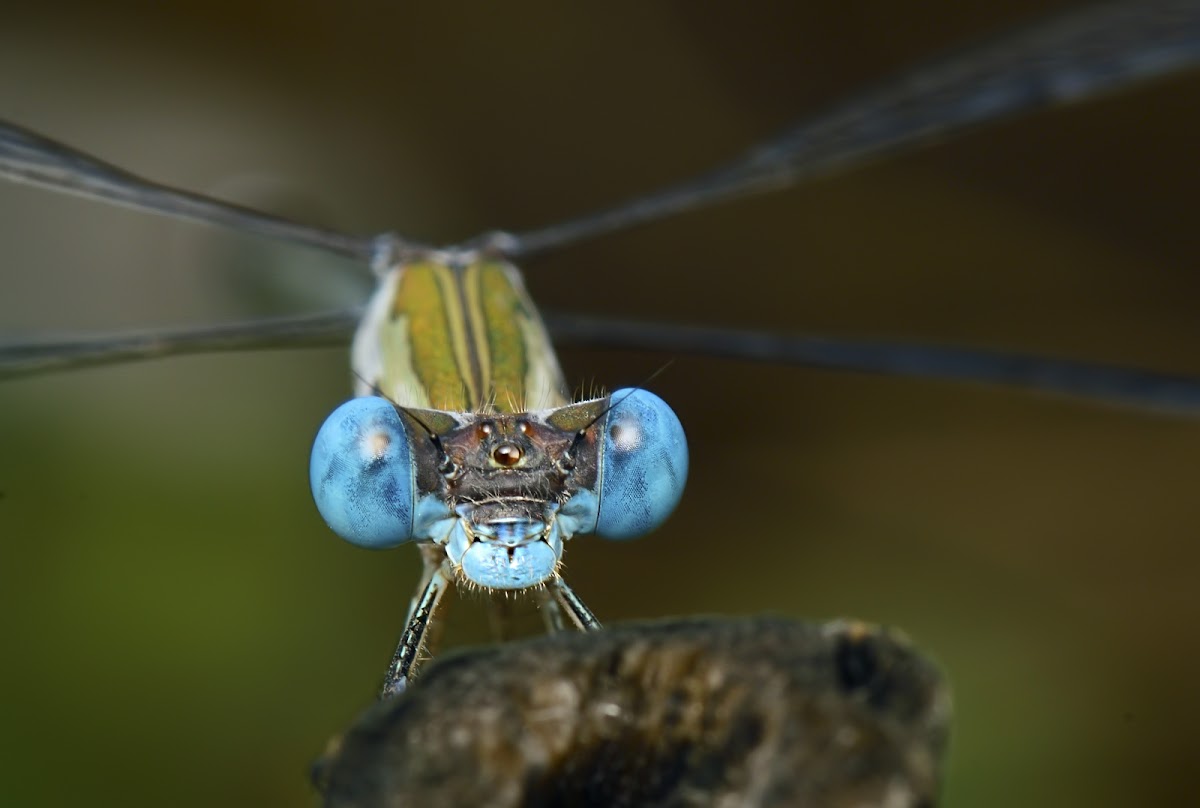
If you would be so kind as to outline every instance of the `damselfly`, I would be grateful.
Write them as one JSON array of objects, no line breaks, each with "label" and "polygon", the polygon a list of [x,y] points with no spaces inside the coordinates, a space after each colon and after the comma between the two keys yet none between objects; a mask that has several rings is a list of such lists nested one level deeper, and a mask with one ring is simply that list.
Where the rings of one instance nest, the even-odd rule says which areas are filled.
[{"label": "damselfly", "polygon": [[543,593],[548,629],[562,629],[561,607],[580,630],[597,630],[601,624],[558,574],[565,543],[574,535],[592,533],[614,539],[636,539],[660,525],[680,501],[687,472],[687,446],[679,420],[664,401],[646,390],[624,389],[600,399],[572,404],[547,335],[514,266],[498,258],[501,244],[452,251],[415,248],[384,238],[376,246],[380,284],[356,333],[353,352],[360,397],[339,407],[318,431],[310,463],[310,481],[317,506],[332,529],[351,543],[378,550],[418,540],[426,566],[383,685],[384,697],[405,689],[441,597],[455,579],[486,591]]},{"label": "damselfly", "polygon": [[[1005,704],[983,695],[997,656],[1017,660],[1012,692],[1043,694],[1030,719],[1082,761],[1098,705],[1121,703],[1120,677],[1101,680],[1084,698],[1078,670],[1117,670],[1121,659],[1180,633],[1194,614],[1181,606],[1189,549],[1170,538],[1187,521],[1190,426],[1005,393],[679,361],[654,385],[680,413],[695,449],[691,491],[676,521],[657,539],[634,546],[572,545],[567,578],[603,619],[704,610],[852,614],[904,624],[951,668],[961,700]],[[41,724],[75,721],[66,749],[42,741],[10,760],[56,762],[108,742],[119,726],[149,737],[172,709],[175,745],[137,744],[140,758],[159,770],[295,784],[294,770],[379,675],[380,650],[395,640],[398,607],[418,574],[412,561],[346,554],[316,522],[301,481],[311,432],[346,390],[345,351],[191,359],[21,383],[5,389],[5,585],[14,660],[7,692],[30,694],[13,725],[30,737]],[[356,233],[396,226],[428,241],[455,239],[500,224],[520,230],[685,176],[850,89],[970,37],[1010,25],[1009,12],[971,22],[949,15],[935,27],[881,6],[877,36],[853,20],[781,23],[764,14],[753,54],[732,27],[688,16],[685,30],[613,20],[606,35],[582,20],[547,37],[536,20],[513,18],[525,35],[484,36],[433,20],[354,25],[352,58],[317,56],[341,71],[356,63],[352,93],[298,70],[303,81],[274,83],[251,64],[264,39],[290,39],[246,22],[256,35],[244,51],[197,22],[206,64],[217,41],[231,48],[220,96],[132,59],[154,102],[142,113],[119,105],[137,76],[126,74],[70,101],[87,37],[41,58],[20,25],[5,40],[7,116],[140,174],[233,197],[203,160],[293,173],[324,198],[362,205],[329,218]],[[872,334],[987,345],[1195,371],[1181,345],[1196,343],[1187,311],[1193,253],[1178,217],[1193,177],[1193,92],[1183,80],[1032,117],[802,192],[744,203],[519,262],[544,306],[792,331]],[[5,322],[28,330],[135,326],[225,316],[235,304],[196,283],[183,295],[163,273],[194,252],[210,269],[217,261],[205,228],[148,223],[149,241],[124,233],[135,216],[6,188],[6,255],[21,293],[5,297]],[[566,355],[567,378],[582,387],[638,384],[679,347],[618,367],[607,357]],[[1036,770],[1037,749],[1004,771],[959,757],[969,784],[950,798],[967,801]],[[94,52],[121,66],[128,41],[98,20]],[[158,805],[169,800],[139,773],[105,780]],[[526,65],[554,65],[562,84],[524,95]],[[257,154],[228,157],[221,144],[279,126]],[[717,73],[729,88],[690,98],[680,74]],[[1145,717],[1189,666],[1153,678],[1159,696],[1139,696],[1131,710]],[[414,151],[425,161],[449,137],[469,134],[443,166],[396,162]],[[564,46],[601,70],[591,81],[553,48]],[[278,750],[278,777],[263,774],[250,751]],[[596,59],[590,36],[623,45]],[[187,55],[179,32],[154,47]],[[56,780],[59,802],[89,794]],[[16,95],[31,74],[47,76],[34,93]],[[416,185],[434,175],[455,199]],[[273,102],[251,93],[256,82],[279,90]],[[1121,549],[1136,534],[1145,550],[1131,559]],[[239,111],[207,126],[214,105]],[[264,107],[279,107],[282,124],[266,124]],[[59,256],[74,240],[86,256]]]}]

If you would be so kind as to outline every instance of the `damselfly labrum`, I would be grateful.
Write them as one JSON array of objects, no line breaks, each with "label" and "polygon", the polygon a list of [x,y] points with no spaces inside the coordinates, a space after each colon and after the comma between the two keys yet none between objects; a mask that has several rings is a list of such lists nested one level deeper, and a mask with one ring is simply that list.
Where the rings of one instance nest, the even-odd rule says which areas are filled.
[{"label": "damselfly labrum", "polygon": [[[1063,536],[1096,536],[1102,528],[1123,524],[1114,488],[1149,499],[1162,514],[1172,486],[1140,487],[1139,482],[1169,454],[1162,442],[1186,445],[1181,439],[1147,438],[1147,431],[1180,433],[1182,427],[1146,426],[1147,421],[1044,400],[934,384],[877,381],[850,375],[782,373],[720,365],[692,365],[686,358],[662,379],[661,391],[687,424],[693,448],[692,499],[685,501],[678,518],[702,511],[704,525],[672,521],[661,540],[621,548],[590,541],[568,549],[566,577],[602,618],[695,611],[784,608],[807,614],[853,614],[891,619],[903,625],[919,624],[901,603],[903,589],[922,589],[931,602],[946,602],[953,578],[922,579],[917,568],[845,535],[862,535],[879,527],[901,559],[942,560],[971,580],[974,592],[1008,591],[1007,581],[1032,579],[1022,559],[1035,557],[1046,574],[1063,573],[1064,601],[1099,604],[1100,595],[1081,586],[1104,563],[1080,538],[1073,544]],[[1142,313],[1163,295],[1182,299],[1182,268],[1172,274],[1170,261],[1128,260],[1121,269],[1130,283],[1095,286],[1096,255],[1123,255],[1109,243],[1089,254],[1039,250],[1022,225],[1080,224],[1063,239],[1095,235],[1099,221],[1115,243],[1140,248],[1153,236],[1163,251],[1172,248],[1170,215],[1159,214],[1159,230],[1136,216],[1174,176],[1184,179],[1187,172],[1144,166],[1152,151],[1179,154],[1170,131],[1185,137],[1186,84],[1149,82],[1136,92],[1010,124],[815,185],[805,192],[739,205],[664,226],[673,244],[648,240],[662,228],[646,228],[558,254],[521,252],[509,256],[526,272],[535,299],[541,304],[713,325],[725,321],[748,327],[888,335],[966,345],[989,345],[1189,372],[1185,350],[1188,332],[1181,317],[1143,326],[1101,305],[1107,296],[1123,298],[1124,311]],[[382,646],[391,643],[417,572],[370,568],[405,564],[412,553],[396,552],[389,561],[324,542],[328,533],[306,500],[284,505],[270,491],[287,487],[303,491],[304,459],[290,458],[286,470],[260,465],[264,444],[221,446],[220,460],[176,445],[161,460],[189,463],[188,478],[165,474],[150,507],[182,509],[180,501],[166,493],[168,481],[213,507],[229,507],[250,517],[224,519],[236,527],[168,523],[162,513],[103,532],[95,508],[75,511],[77,521],[50,496],[36,500],[63,538],[54,547],[75,546],[75,536],[103,535],[74,557],[76,566],[95,561],[100,547],[136,581],[143,601],[130,594],[112,597],[87,587],[87,575],[55,556],[51,578],[46,560],[9,568],[41,570],[42,594],[19,601],[20,607],[57,601],[59,589],[104,606],[89,611],[88,620],[109,619],[104,633],[85,621],[81,637],[106,637],[122,657],[133,660],[140,617],[153,611],[143,603],[170,580],[172,629],[191,638],[206,660],[221,661],[220,673],[203,667],[184,651],[155,651],[171,663],[155,679],[134,668],[107,676],[151,692],[155,681],[182,681],[180,670],[206,670],[201,680],[215,686],[227,671],[247,694],[270,694],[254,667],[234,674],[232,658],[254,660],[285,656],[286,629],[268,629],[248,619],[256,637],[275,636],[280,644],[253,648],[229,624],[230,618],[205,614],[207,601],[244,613],[259,591],[279,610],[287,609],[305,629],[303,651],[290,658],[306,660],[308,648],[332,647],[343,661],[306,671],[306,689],[365,691],[378,671]],[[503,123],[494,103],[477,119],[479,150],[464,149],[464,164],[472,171],[489,162],[511,167],[511,174],[485,174],[476,184],[460,183],[449,200],[419,201],[423,209],[468,208],[464,217],[446,225],[431,224],[386,200],[366,203],[375,213],[352,212],[329,218],[297,210],[296,217],[335,221],[348,230],[370,232],[386,226],[399,226],[405,233],[444,232],[447,239],[486,226],[539,224],[607,200],[635,194],[705,165],[767,133],[793,115],[816,109],[853,85],[886,76],[893,69],[1018,21],[1022,12],[999,11],[973,28],[952,20],[945,24],[943,37],[927,36],[923,50],[893,28],[894,51],[884,47],[874,67],[852,72],[859,59],[814,58],[815,76],[793,61],[779,64],[796,88],[785,104],[755,115],[756,94],[743,86],[731,96],[741,103],[714,105],[710,116],[675,117],[674,107],[665,108],[680,149],[663,143],[662,118],[616,106],[598,85],[588,85],[589,103],[596,111],[595,129],[564,130],[539,122],[527,97],[515,107],[517,120]],[[212,419],[192,417],[198,429],[266,419],[268,409],[289,408],[287,419],[304,421],[290,432],[287,452],[306,455],[311,431],[335,404],[344,380],[344,358],[331,352],[313,360],[271,354],[165,363],[113,372],[98,371],[8,387],[9,401],[33,400],[26,407],[4,406],[18,424],[38,423],[26,411],[42,408],[51,391],[85,385],[88,392],[72,399],[80,423],[95,422],[115,408],[111,399],[139,396],[147,385],[187,397],[191,407],[212,411]],[[118,93],[94,92],[95,99],[107,105],[102,111],[86,104],[75,118],[53,110],[63,96],[49,93],[41,105],[13,105],[4,117],[144,174],[239,199],[237,189],[214,185],[207,174],[229,169],[206,161],[205,156],[266,126],[250,112],[240,113],[241,125],[204,126],[215,105],[196,107],[185,117],[126,115]],[[329,153],[354,149],[325,131],[304,123],[276,133],[275,145],[256,153],[237,152],[230,164],[277,170],[271,155],[301,158],[314,168],[311,183],[331,196],[345,197],[370,184],[395,184],[392,200],[416,193],[407,183],[418,174],[381,162],[373,173]],[[76,317],[87,328],[184,321],[171,279],[130,285],[126,294],[141,296],[140,306],[104,320],[98,315],[106,299],[91,286],[99,276],[126,284],[119,268],[133,266],[135,257],[125,256],[111,267],[88,266],[91,274],[57,292],[66,303],[86,299],[95,304],[81,315],[76,307],[51,308],[34,296],[14,320],[24,326],[70,327]],[[563,357],[571,383],[579,383],[589,371],[611,386],[635,385],[663,361],[709,336],[709,349],[740,351],[727,334],[682,333],[643,329],[627,332],[628,323],[594,323],[601,339],[661,346],[661,354],[626,371],[612,371],[603,357],[567,352]],[[37,229],[16,215],[5,241],[29,256],[43,244],[49,254],[60,240],[94,241],[97,248],[108,246],[103,236],[117,214],[95,212],[99,235],[83,227]],[[554,142],[538,141],[542,155],[511,156],[484,133],[507,126],[552,132]],[[114,471],[93,487],[79,482],[64,490],[102,491],[123,513],[137,513],[141,505],[118,496],[146,482]],[[170,538],[171,562],[146,552],[164,571],[140,568],[137,554],[120,550],[135,539],[150,544],[142,531]],[[536,163],[563,175],[588,162],[611,174],[610,183],[558,182],[523,172]],[[221,582],[221,591],[192,591],[171,572],[186,567],[202,573],[207,559],[230,559],[231,570],[211,570],[210,579]],[[296,566],[314,565],[341,581],[363,581],[354,598],[329,594]],[[975,353],[961,349],[943,354],[950,375],[966,378],[988,376]],[[1044,299],[1072,299],[1090,325],[1055,328]],[[225,362],[256,382],[199,382],[204,398],[187,378]],[[32,486],[49,475],[30,472],[24,486],[5,479],[5,511],[18,516]],[[236,554],[238,548],[269,542],[277,530],[289,539],[272,546],[272,557],[291,561],[249,563]],[[585,337],[570,332],[590,323],[545,315],[555,341],[568,345]],[[659,285],[619,297],[610,285],[612,277],[634,289],[636,280],[667,277],[680,288],[674,296]],[[624,129],[633,121],[645,122],[646,130],[609,152],[596,139],[610,145],[618,128],[609,120],[619,108]],[[892,589],[860,577],[877,564],[890,567],[910,584]],[[605,161],[632,159],[629,144],[644,143],[642,158],[655,159],[657,167],[619,171]],[[51,207],[43,195],[18,188],[5,191],[14,209]],[[379,139],[400,139],[399,150],[416,148],[406,129],[395,123],[373,127]],[[170,246],[143,245],[137,244],[163,272],[175,262]],[[174,108],[157,98],[159,108],[181,109],[191,94],[162,71],[157,79],[180,100]],[[720,127],[724,140],[689,148],[691,131]],[[37,665],[36,647],[23,653],[30,680],[57,681]],[[1104,517],[1085,518],[1082,502],[1089,495],[1113,505]],[[314,524],[309,535],[296,525],[283,526],[278,514],[287,507]],[[671,97],[671,78],[646,73],[645,83],[662,98]],[[444,108],[439,114],[412,115],[414,129],[436,133]],[[1091,189],[1096,203],[1083,209],[1066,188],[1082,184]],[[336,321],[338,337],[345,341],[359,316],[357,311]],[[667,391],[703,376],[705,395]],[[151,422],[155,435],[168,435],[178,428],[163,415]],[[364,643],[360,633],[339,635],[340,627],[369,625],[376,635]],[[329,176],[348,173],[363,175],[356,186],[327,183]],[[267,584],[278,579],[305,582],[282,596]],[[27,460],[40,455],[10,442],[6,457]],[[896,345],[852,343],[860,358]],[[321,93],[317,87],[305,84],[305,91],[280,103],[282,108]],[[55,215],[100,207],[56,201]],[[506,207],[508,201],[532,196],[539,203],[520,212]],[[304,380],[274,379],[272,362],[292,370]],[[241,480],[213,470],[246,460]],[[876,222],[871,226],[845,224],[849,208]],[[199,323],[237,310],[228,302],[223,310],[198,311]],[[324,614],[299,608],[307,597],[330,604]],[[468,93],[443,86],[440,94],[461,105]],[[196,625],[222,626],[214,640],[187,621],[194,612]],[[282,455],[284,440],[265,431],[271,452]],[[869,241],[891,251],[884,259],[865,253]],[[1109,37],[1096,53],[1115,53],[1121,37]],[[834,580],[833,569],[856,569],[854,581]],[[309,361],[340,366],[305,376]],[[113,588],[126,578],[105,572],[97,578]],[[71,485],[64,457],[55,455],[64,485]],[[1138,172],[1154,184],[1140,191],[1130,175]],[[272,383],[289,401],[267,403]],[[361,687],[343,686],[352,663]],[[452,129],[470,128],[470,117],[450,118]],[[46,637],[62,636],[70,624],[65,617]],[[1023,421],[1035,411],[1045,416],[1036,429]],[[1111,434],[1136,423],[1138,438]],[[201,491],[195,478],[203,474],[217,483]],[[136,401],[130,401],[128,418],[144,418]],[[431,158],[425,172],[437,175],[444,164]],[[845,49],[878,51],[848,38]],[[1005,143],[1014,141],[1022,150],[998,156]],[[678,42],[666,40],[659,47],[678,56]],[[663,577],[690,571],[664,590]],[[917,231],[938,233],[938,240],[915,239]],[[1128,110],[1125,126],[1114,125],[1119,109]],[[1036,175],[1046,182],[1023,186],[1021,178]],[[935,196],[946,203],[940,214],[929,206]],[[1141,228],[1125,230],[1105,213]],[[989,569],[1010,571],[1013,576],[986,577]],[[1124,23],[1111,30],[1134,33],[1138,26]],[[695,251],[697,243],[711,252],[711,263]],[[719,248],[728,239],[738,242],[737,252]],[[105,435],[101,421],[94,440],[117,441]],[[1057,486],[1050,470],[1074,482]],[[75,423],[61,415],[56,427],[65,438],[64,424]],[[1167,535],[1148,525],[1136,534]],[[474,191],[487,202],[471,210]],[[992,474],[972,461],[990,459]],[[964,615],[981,613],[956,600]],[[162,226],[172,237],[187,228]],[[700,288],[719,304],[708,308]],[[1172,32],[1185,37],[1186,25],[1175,25]],[[784,272],[804,279],[798,283],[784,280]],[[29,74],[9,71],[12,83]],[[1146,339],[1137,348],[1128,341],[1140,335]],[[129,123],[112,132],[117,116]],[[719,489],[707,479],[718,475],[723,479]],[[88,653],[104,671],[101,654]],[[305,558],[299,547],[319,548]],[[953,478],[936,470],[954,466]],[[312,397],[325,395],[312,413]],[[791,242],[787,251],[777,250],[779,241]],[[74,449],[77,456],[85,454],[87,442]],[[377,90],[379,104],[392,96]],[[743,403],[758,417],[746,419]],[[662,604],[646,602],[657,591]],[[53,276],[38,269],[36,281]],[[291,403],[308,397],[308,408]],[[203,93],[188,102],[207,103]],[[704,40],[717,49],[721,38]],[[833,391],[847,394],[834,404]],[[1040,474],[1022,471],[1026,462]],[[903,416],[908,427],[892,426]],[[725,435],[714,445],[708,435]],[[1001,87],[989,99],[1004,98]],[[904,538],[925,535],[923,543]],[[497,74],[513,77],[497,64]],[[1141,64],[1164,63],[1146,57]],[[165,649],[157,640],[147,648]],[[253,504],[245,494],[257,490]],[[1005,365],[1018,372],[1019,361]],[[1046,603],[1030,593],[1031,603]],[[1171,587],[1157,588],[1164,598]]]}]

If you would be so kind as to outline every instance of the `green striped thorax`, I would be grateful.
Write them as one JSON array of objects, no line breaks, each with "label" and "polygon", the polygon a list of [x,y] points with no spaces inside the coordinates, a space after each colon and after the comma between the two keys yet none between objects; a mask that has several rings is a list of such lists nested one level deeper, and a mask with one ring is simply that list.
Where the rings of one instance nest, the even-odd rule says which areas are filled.
[{"label": "green striped thorax", "polygon": [[546,330],[524,287],[519,271],[509,263],[470,252],[459,254],[430,253],[431,257],[388,267],[356,335],[352,355],[354,370],[369,384],[360,384],[359,395],[371,388],[400,405],[455,412],[492,412],[511,413],[557,407],[567,403],[565,383]]}]

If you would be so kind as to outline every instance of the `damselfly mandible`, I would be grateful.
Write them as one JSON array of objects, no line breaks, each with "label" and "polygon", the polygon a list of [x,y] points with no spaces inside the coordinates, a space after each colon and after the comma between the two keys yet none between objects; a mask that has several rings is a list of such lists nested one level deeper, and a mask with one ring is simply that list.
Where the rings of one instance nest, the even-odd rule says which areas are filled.
[{"label": "damselfly mandible", "polygon": [[[1191,424],[995,390],[700,361],[666,348],[645,359],[566,349],[561,360],[575,389],[638,385],[668,358],[678,359],[653,385],[687,425],[693,458],[688,497],[659,538],[628,546],[581,541],[565,554],[566,578],[603,620],[716,611],[858,616],[902,625],[946,663],[964,709],[947,797],[952,804],[1044,799],[1047,760],[1064,792],[1128,803],[1180,775],[1163,753],[1188,724],[1195,660],[1158,653],[1200,619],[1189,595],[1195,562],[1189,468],[1200,449]],[[1019,22],[1044,6],[797,6],[789,20],[765,5],[740,16],[646,6],[635,14],[508,9],[467,27],[431,8],[365,21],[289,8],[287,18],[239,8],[237,21],[126,18],[110,3],[74,31],[62,9],[0,31],[4,117],[154,179],[361,234],[393,229],[439,244],[500,225],[523,231],[679,180],[900,69]],[[349,553],[314,515],[303,478],[313,429],[347,394],[345,347],[325,351],[244,353],[49,376],[3,387],[0,507],[12,738],[13,789],[61,804],[110,795],[132,805],[232,802],[293,804],[307,796],[296,769],[369,693],[420,568],[412,553]],[[539,306],[652,320],[985,346],[1195,373],[1194,243],[1187,211],[1196,182],[1195,80],[1184,76],[1004,123],[819,181],[799,193],[766,196],[518,261]],[[224,321],[303,306],[242,278],[294,278],[312,254],[17,187],[2,187],[6,293],[0,297],[5,328],[63,333]],[[1160,738],[1140,766],[1094,767],[1096,758],[1130,761],[1124,738]],[[484,638],[479,609],[458,608],[450,626]],[[92,778],[62,778],[61,760],[93,761]],[[1102,732],[1121,704],[1137,732]],[[347,275],[325,263],[300,286]],[[232,266],[232,284],[211,284],[214,271]]]}]

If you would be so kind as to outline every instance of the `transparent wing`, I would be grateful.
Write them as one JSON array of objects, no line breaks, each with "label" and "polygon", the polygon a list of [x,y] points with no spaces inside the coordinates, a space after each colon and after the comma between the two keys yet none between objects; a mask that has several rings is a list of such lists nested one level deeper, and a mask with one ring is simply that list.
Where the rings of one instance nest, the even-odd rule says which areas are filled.
[{"label": "transparent wing", "polygon": [[[894,341],[866,341],[672,325],[549,313],[544,318],[553,338],[561,345],[667,352],[895,376],[1003,386],[1150,411],[1200,415],[1200,378],[1151,372],[1116,366],[1012,353]],[[347,344],[362,312],[359,308],[303,316],[269,319],[207,327],[0,345],[0,379],[182,354]]]},{"label": "transparent wing", "polygon": [[602,212],[541,229],[502,235],[501,247],[512,257],[521,257],[743,196],[786,188],[812,177],[963,130],[969,126],[1047,106],[1076,101],[1139,81],[1192,67],[1200,60],[1200,3],[1195,0],[1148,0],[1095,6],[1042,23],[904,74],[871,91],[842,103],[758,146],[734,161],[700,177]]},{"label": "transparent wing", "polygon": [[373,238],[355,237],[304,225],[193,193],[163,186],[137,176],[52,140],[7,122],[0,121],[0,177],[154,213],[218,225],[279,240],[318,248],[334,253],[365,259],[372,257],[375,242]]},{"label": "transparent wing", "polygon": [[55,339],[47,336],[32,342],[0,344],[0,380],[60,371],[179,355],[260,349],[299,348],[348,343],[363,310],[359,308],[308,315],[274,318],[202,327],[74,337]]},{"label": "transparent wing", "polygon": [[874,341],[781,334],[718,328],[680,326],[546,313],[547,326],[559,344],[620,349],[649,350],[835,370],[1011,387],[1150,411],[1200,414],[1200,378],[1153,372],[1133,368],[1007,352],[885,340]]},{"label": "transparent wing", "polygon": [[[522,257],[741,196],[786,188],[809,178],[994,119],[1055,104],[1078,100],[1134,82],[1191,67],[1200,59],[1200,0],[1148,0],[1095,6],[1025,30],[909,73],[802,123],[709,174],[599,213],[533,231],[481,238],[513,257]],[[11,124],[0,122],[0,176],[151,212],[205,222],[364,259],[374,256],[376,239],[323,230],[148,181],[54,141]]]}]

